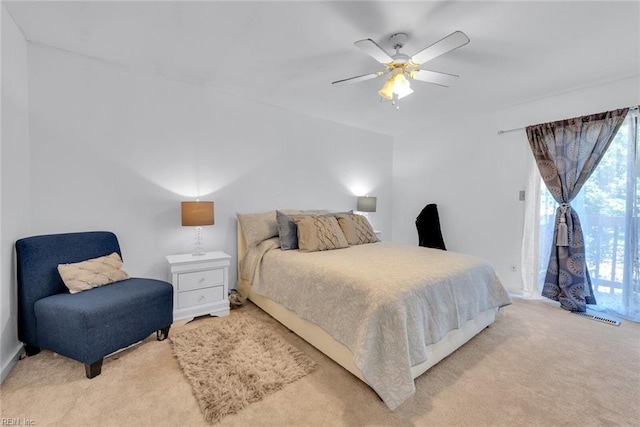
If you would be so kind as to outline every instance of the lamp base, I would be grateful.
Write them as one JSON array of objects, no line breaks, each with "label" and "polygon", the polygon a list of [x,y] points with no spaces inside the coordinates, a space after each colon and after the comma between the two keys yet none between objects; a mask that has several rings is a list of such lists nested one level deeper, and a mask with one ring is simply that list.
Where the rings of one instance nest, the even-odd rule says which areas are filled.
[{"label": "lamp base", "polygon": [[205,251],[203,250],[203,246],[202,227],[198,226],[197,225],[195,232],[195,249],[193,253],[192,252],[192,256],[201,256],[205,255]]}]

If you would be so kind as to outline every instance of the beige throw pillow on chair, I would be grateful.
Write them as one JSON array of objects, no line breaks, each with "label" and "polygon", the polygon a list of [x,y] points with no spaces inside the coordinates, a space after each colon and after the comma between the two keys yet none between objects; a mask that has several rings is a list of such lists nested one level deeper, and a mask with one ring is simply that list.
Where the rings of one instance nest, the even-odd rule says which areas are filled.
[{"label": "beige throw pillow on chair", "polygon": [[110,255],[87,260],[78,263],[58,264],[58,271],[64,283],[72,294],[119,281],[124,280],[129,278],[128,274],[122,270],[123,263],[118,253],[115,252]]}]

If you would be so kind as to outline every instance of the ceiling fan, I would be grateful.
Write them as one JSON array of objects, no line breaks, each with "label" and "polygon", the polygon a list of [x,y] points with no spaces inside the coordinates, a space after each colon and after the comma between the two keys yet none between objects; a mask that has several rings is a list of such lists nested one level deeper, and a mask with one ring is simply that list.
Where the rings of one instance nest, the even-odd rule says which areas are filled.
[{"label": "ceiling fan", "polygon": [[447,87],[460,76],[417,68],[417,67],[435,58],[469,43],[470,39],[461,31],[456,31],[427,47],[410,57],[400,51],[407,41],[409,36],[405,33],[395,33],[389,37],[390,44],[396,51],[394,55],[390,55],[372,39],[356,40],[355,45],[387,68],[387,70],[349,78],[332,82],[336,86],[363,81],[386,75],[390,75],[382,88],[378,92],[381,97],[388,100],[395,100],[403,98],[413,92],[408,79],[413,79]]}]

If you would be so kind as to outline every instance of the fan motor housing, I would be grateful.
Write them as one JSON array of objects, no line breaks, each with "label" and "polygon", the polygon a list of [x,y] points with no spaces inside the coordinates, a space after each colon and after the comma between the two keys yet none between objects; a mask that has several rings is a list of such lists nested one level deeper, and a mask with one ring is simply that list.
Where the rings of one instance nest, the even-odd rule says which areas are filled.
[{"label": "fan motor housing", "polygon": [[408,34],[400,32],[391,35],[388,40],[391,45],[396,52],[396,54],[391,56],[394,60],[394,64],[401,66],[410,62],[410,58],[407,54],[399,53],[399,51],[409,39]]},{"label": "fan motor housing", "polygon": [[391,56],[396,64],[402,65],[404,64],[408,64],[410,60],[410,58],[408,55],[402,54],[398,54]]}]

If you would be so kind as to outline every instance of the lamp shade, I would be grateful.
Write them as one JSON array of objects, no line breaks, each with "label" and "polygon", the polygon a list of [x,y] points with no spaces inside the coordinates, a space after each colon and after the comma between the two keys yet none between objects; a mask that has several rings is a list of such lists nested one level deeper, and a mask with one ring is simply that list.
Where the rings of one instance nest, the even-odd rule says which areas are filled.
[{"label": "lamp shade", "polygon": [[378,94],[382,97],[388,100],[390,100],[393,98],[394,78],[395,77],[391,77],[391,78],[387,80],[383,86],[379,91]]},{"label": "lamp shade", "polygon": [[376,206],[377,198],[368,196],[357,197],[357,211],[366,212],[376,212]]},{"label": "lamp shade", "polygon": [[181,202],[181,210],[182,226],[195,226],[214,225],[214,203],[206,201],[190,201],[190,202]]},{"label": "lamp shade", "polygon": [[400,99],[414,92],[410,87],[410,84],[403,74],[399,74],[395,76],[394,83],[393,92],[397,94],[399,99]]}]

